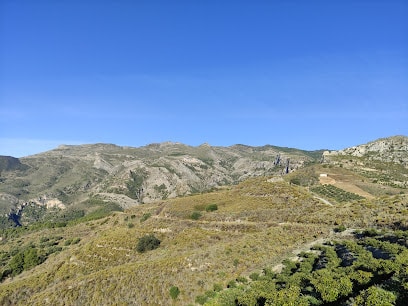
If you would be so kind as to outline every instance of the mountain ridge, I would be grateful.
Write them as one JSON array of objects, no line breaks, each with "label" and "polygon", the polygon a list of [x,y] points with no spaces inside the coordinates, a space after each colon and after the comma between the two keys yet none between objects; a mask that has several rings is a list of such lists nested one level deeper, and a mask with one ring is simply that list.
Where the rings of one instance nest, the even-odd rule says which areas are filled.
[{"label": "mountain ridge", "polygon": [[[22,163],[28,165],[32,171],[35,167],[38,173],[46,163],[49,167],[60,168],[58,175],[62,176],[69,170],[65,168],[75,169],[74,163],[81,164],[89,171],[95,169],[106,172],[117,181],[125,180],[130,171],[134,171],[141,168],[146,168],[150,171],[151,181],[156,181],[159,186],[164,183],[167,187],[182,182],[184,191],[173,195],[181,195],[197,191],[201,192],[209,188],[223,184],[237,182],[247,177],[260,175],[277,170],[274,164],[277,154],[282,154],[282,161],[291,158],[291,168],[301,167],[304,162],[313,160],[313,152],[316,156],[316,151],[309,152],[297,149],[282,148],[271,146],[254,147],[241,145],[236,145],[225,147],[202,145],[194,147],[178,143],[164,142],[166,143],[155,143],[136,148],[130,147],[125,147],[109,144],[63,145],[49,151],[18,159]],[[187,187],[184,178],[189,181],[191,186]],[[160,180],[160,177],[167,177],[167,180]]]},{"label": "mountain ridge", "polygon": [[[100,143],[79,145],[61,145],[52,150],[23,158],[1,157],[0,188],[0,214],[12,213],[18,211],[28,203],[45,203],[42,199],[57,203],[67,207],[81,203],[90,197],[98,197],[105,201],[113,201],[125,208],[143,203],[150,203],[160,200],[204,192],[227,185],[235,184],[252,177],[265,176],[274,176],[279,180],[285,175],[306,167],[311,164],[339,165],[369,178],[377,176],[380,183],[397,187],[407,187],[407,174],[403,171],[407,168],[408,154],[408,136],[393,136],[375,140],[365,144],[336,151],[318,150],[312,151],[269,145],[255,147],[241,144],[236,144],[228,147],[212,146],[206,143],[196,146],[191,146],[176,142],[153,143],[139,148]],[[392,163],[387,171],[383,170],[384,163]],[[391,182],[387,181],[387,172],[394,178]]]}]

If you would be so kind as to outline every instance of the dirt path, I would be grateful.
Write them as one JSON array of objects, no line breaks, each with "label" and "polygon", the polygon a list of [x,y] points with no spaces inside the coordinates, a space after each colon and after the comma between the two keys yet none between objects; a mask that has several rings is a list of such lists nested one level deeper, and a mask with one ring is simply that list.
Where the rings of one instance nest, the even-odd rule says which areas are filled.
[{"label": "dirt path", "polygon": [[315,195],[313,196],[314,198],[319,200],[325,204],[330,206],[334,206],[332,203],[325,199]]}]

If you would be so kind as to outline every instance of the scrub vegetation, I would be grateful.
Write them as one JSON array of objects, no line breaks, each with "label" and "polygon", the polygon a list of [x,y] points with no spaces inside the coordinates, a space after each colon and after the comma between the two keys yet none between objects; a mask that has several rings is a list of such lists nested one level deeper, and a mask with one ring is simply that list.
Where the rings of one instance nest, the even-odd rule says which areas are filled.
[{"label": "scrub vegetation", "polygon": [[[406,151],[397,149],[397,159],[385,152],[383,140],[381,147],[384,163],[371,153],[369,145],[363,150],[327,155],[323,161],[316,161],[321,153],[286,149],[276,156],[276,147],[268,146],[257,148],[242,145],[214,149],[207,145],[193,148],[178,144],[156,144],[137,149],[103,145],[93,145],[85,148],[65,147],[23,161],[30,166],[20,166],[16,160],[9,161],[18,168],[3,167],[0,185],[0,202],[2,209],[0,236],[0,305],[346,305],[403,305],[408,298],[408,205],[406,161]],[[85,156],[79,163],[65,157],[78,151]],[[280,157],[284,163],[289,157],[290,153],[289,174],[283,174],[284,166],[276,162]],[[350,155],[360,151],[369,155]],[[154,168],[148,163],[155,160]],[[197,192],[192,194],[188,186]]]},{"label": "scrub vegetation", "polygon": [[[121,304],[164,304],[254,305],[253,301],[266,304],[274,299],[307,305],[316,305],[338,301],[354,301],[362,304],[380,294],[393,303],[399,303],[406,293],[407,250],[404,243],[408,224],[408,203],[406,195],[400,195],[338,203],[335,207],[326,205],[315,199],[308,189],[284,182],[268,183],[268,178],[262,177],[245,181],[238,185],[208,193],[141,205],[123,212],[112,212],[104,217],[90,220],[80,218],[77,222],[69,222],[63,227],[50,228],[41,226],[3,230],[0,247],[3,281],[0,286],[0,301],[1,305],[100,303]],[[200,212],[200,219],[190,218],[194,212]],[[309,251],[313,242],[320,242],[313,250]],[[131,227],[127,225],[133,220],[140,220]],[[334,231],[340,224],[344,227],[342,231]],[[291,261],[295,253],[300,259]],[[281,273],[275,267],[284,266]],[[351,236],[350,229],[358,229]],[[385,258],[375,258],[379,254]]]}]

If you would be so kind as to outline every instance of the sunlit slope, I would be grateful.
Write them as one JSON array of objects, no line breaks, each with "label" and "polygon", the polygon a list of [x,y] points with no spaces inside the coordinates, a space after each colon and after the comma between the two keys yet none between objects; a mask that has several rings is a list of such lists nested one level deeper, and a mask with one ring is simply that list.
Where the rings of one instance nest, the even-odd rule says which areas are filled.
[{"label": "sunlit slope", "polygon": [[[176,286],[181,290],[176,302],[181,305],[194,304],[196,298],[217,286],[225,288],[231,280],[277,264],[294,250],[319,239],[332,236],[331,230],[341,225],[352,227],[407,225],[408,207],[406,196],[402,195],[374,200],[364,200],[341,203],[332,206],[324,204],[305,188],[284,182],[272,183],[265,177],[245,181],[239,185],[209,193],[142,205],[122,213],[118,212],[108,217],[62,228],[40,230],[6,236],[0,246],[3,254],[11,254],[13,249],[23,249],[31,243],[40,250],[46,237],[61,249],[49,255],[45,262],[14,277],[5,279],[0,286],[0,301],[2,305],[87,304],[91,305],[110,304],[170,304],[172,299],[169,293],[170,287]],[[162,242],[157,249],[141,253],[135,251],[139,238],[152,233]],[[80,238],[78,243],[66,243],[74,238]]]}]

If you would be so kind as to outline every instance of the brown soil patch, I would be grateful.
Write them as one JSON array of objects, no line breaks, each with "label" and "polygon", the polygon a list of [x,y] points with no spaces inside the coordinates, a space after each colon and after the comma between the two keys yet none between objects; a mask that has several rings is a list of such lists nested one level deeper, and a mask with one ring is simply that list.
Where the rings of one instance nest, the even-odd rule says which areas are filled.
[{"label": "brown soil patch", "polygon": [[364,197],[368,199],[372,199],[375,198],[374,196],[358,187],[351,183],[346,182],[342,182],[336,181],[335,185],[334,183],[333,185],[344,190],[357,194]]},{"label": "brown soil patch", "polygon": [[332,174],[328,174],[328,176],[326,177],[319,177],[319,180],[320,184],[328,184],[333,185],[346,191],[357,194],[364,197],[368,199],[372,199],[375,197],[374,196],[367,192],[363,190],[354,184],[353,183],[353,177],[350,175]]},{"label": "brown soil patch", "polygon": [[319,180],[320,184],[324,185],[325,184],[333,184],[337,181],[335,179],[329,176],[325,177],[319,177]]}]

